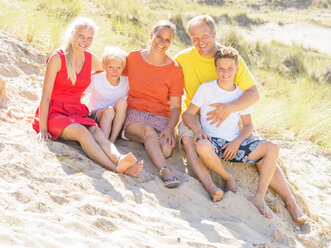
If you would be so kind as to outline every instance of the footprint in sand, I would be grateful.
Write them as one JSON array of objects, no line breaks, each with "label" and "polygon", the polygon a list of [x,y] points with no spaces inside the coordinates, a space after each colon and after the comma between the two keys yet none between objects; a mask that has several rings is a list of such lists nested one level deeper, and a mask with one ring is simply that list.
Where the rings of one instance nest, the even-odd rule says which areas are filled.
[{"label": "footprint in sand", "polygon": [[66,204],[70,201],[64,197],[55,195],[52,195],[50,196],[52,200],[56,203],[60,205]]},{"label": "footprint in sand", "polygon": [[92,224],[96,227],[101,230],[105,232],[112,232],[117,230],[118,229],[115,224],[110,221],[103,218],[100,218],[98,219]]},{"label": "footprint in sand", "polygon": [[39,99],[38,95],[32,92],[28,91],[22,91],[20,94],[28,99],[32,101],[37,101]]},{"label": "footprint in sand", "polygon": [[0,143],[0,154],[2,152],[5,146],[3,143]]}]

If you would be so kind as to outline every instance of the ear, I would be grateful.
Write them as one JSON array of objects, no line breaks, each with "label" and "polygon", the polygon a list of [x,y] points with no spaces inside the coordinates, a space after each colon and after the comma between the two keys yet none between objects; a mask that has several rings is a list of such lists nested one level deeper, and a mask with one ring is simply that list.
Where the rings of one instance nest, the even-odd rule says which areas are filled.
[{"label": "ear", "polygon": [[153,30],[152,32],[151,30],[150,39],[152,39],[154,35],[154,34]]},{"label": "ear", "polygon": [[239,64],[236,65],[235,73],[237,73],[239,68]]},{"label": "ear", "polygon": [[212,36],[215,40],[216,36],[216,30],[215,28],[212,32]]}]

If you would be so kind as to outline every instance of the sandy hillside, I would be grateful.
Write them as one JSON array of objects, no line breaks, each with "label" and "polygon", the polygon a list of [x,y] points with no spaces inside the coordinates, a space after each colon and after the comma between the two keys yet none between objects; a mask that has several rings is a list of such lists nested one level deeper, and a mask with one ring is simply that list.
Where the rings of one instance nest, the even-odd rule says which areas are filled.
[{"label": "sandy hillside", "polygon": [[269,42],[273,40],[287,44],[287,45],[296,44],[325,53],[331,56],[331,29],[329,28],[314,24],[301,22],[280,24],[270,22],[262,25],[254,26],[254,28],[246,29],[240,29],[240,32],[246,40],[259,40],[265,42]]},{"label": "sandy hillside", "polygon": [[[43,77],[45,56],[26,43],[17,40],[8,33],[0,31],[0,77],[6,82],[9,99],[7,110],[0,110],[0,247],[180,247],[330,247],[330,227],[331,213],[330,190],[330,158],[308,144],[277,140],[281,147],[281,160],[280,164],[297,196],[300,205],[310,217],[310,222],[299,226],[293,222],[279,197],[269,191],[266,198],[272,213],[272,221],[262,217],[248,199],[254,194],[259,176],[254,166],[235,164],[226,164],[227,168],[232,172],[237,180],[238,190],[236,194],[226,193],[223,200],[217,203],[213,203],[199,182],[190,173],[186,173],[185,161],[178,150],[168,161],[175,174],[182,183],[178,189],[167,189],[163,187],[157,171],[151,164],[140,144],[118,140],[116,144],[122,152],[132,151],[138,158],[146,161],[144,168],[138,178],[134,179],[108,171],[86,157],[77,143],[71,142],[39,142],[31,126],[31,119],[40,99]],[[217,179],[221,186],[222,181]]]}]

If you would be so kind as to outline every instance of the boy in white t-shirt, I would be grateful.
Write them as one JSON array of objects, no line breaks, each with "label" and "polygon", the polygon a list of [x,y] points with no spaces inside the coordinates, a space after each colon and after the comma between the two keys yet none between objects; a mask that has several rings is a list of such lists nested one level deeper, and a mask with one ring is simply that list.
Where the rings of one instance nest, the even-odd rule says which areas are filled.
[{"label": "boy in white t-shirt", "polygon": [[128,77],[121,76],[126,64],[126,52],[117,47],[106,47],[102,59],[102,64],[105,71],[101,73],[92,76],[90,84],[84,93],[89,96],[88,106],[90,110],[90,117],[96,121],[105,133],[107,138],[109,138],[112,143],[114,143],[123,125],[126,115],[127,104],[126,99],[129,90]]},{"label": "boy in white t-shirt", "polygon": [[[271,214],[267,210],[264,199],[269,183],[280,195],[287,205],[294,220],[298,222],[304,222],[307,218],[297,205],[289,190],[281,171],[277,166],[279,154],[279,146],[269,141],[259,140],[247,140],[253,131],[253,127],[249,108],[241,111],[232,113],[219,127],[212,125],[208,119],[207,113],[213,110],[210,104],[221,102],[225,104],[232,102],[239,98],[244,93],[234,82],[234,78],[238,68],[238,53],[235,49],[228,47],[224,47],[216,52],[215,57],[215,63],[218,79],[201,85],[195,94],[189,106],[182,116],[184,123],[193,130],[195,134],[196,150],[205,165],[216,173],[223,177],[226,182],[226,190],[236,192],[236,185],[233,176],[228,172],[224,168],[219,157],[225,160],[233,162],[252,163],[256,164],[260,174],[260,178],[257,190],[252,202],[265,217],[271,218]],[[220,200],[223,195],[223,191],[217,187],[211,195],[215,202]],[[201,128],[193,119],[200,109],[200,114]],[[238,123],[241,118],[243,126],[240,131]]]}]

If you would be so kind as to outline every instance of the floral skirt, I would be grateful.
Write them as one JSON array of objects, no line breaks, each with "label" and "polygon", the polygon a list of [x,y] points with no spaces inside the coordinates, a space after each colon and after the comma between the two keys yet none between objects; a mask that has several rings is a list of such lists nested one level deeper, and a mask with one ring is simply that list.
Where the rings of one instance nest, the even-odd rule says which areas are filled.
[{"label": "floral skirt", "polygon": [[144,123],[153,127],[156,131],[161,132],[168,126],[169,120],[168,118],[164,116],[138,110],[130,109],[128,109],[126,115],[126,119],[123,126],[123,130],[125,130],[127,126],[135,122],[140,122]]}]

